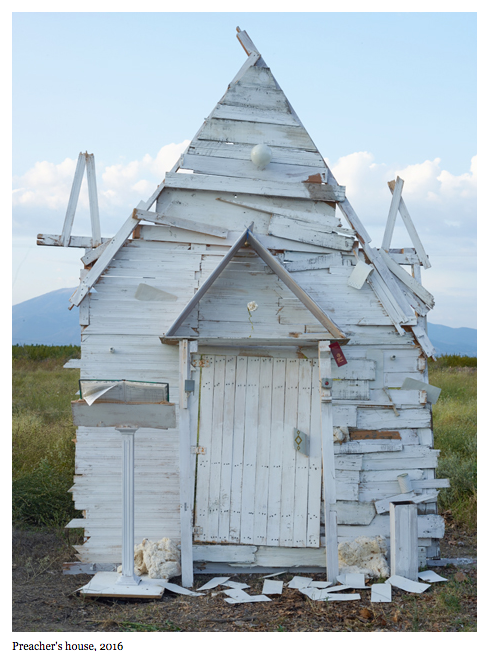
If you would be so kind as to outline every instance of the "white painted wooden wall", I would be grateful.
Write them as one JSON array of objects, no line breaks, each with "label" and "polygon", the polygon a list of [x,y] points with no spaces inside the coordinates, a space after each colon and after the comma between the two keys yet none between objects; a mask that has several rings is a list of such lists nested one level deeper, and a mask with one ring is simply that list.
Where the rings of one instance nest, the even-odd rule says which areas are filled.
[{"label": "white painted wooden wall", "polygon": [[[396,475],[407,471],[415,488],[425,491],[444,486],[444,480],[436,480],[437,452],[433,450],[431,410],[422,392],[400,390],[406,376],[427,382],[425,359],[412,333],[392,324],[397,311],[378,276],[358,290],[347,284],[356,261],[353,230],[336,215],[336,201],[344,201],[344,188],[335,187],[336,199],[330,201],[331,186],[316,182],[330,178],[323,159],[264,62],[260,59],[255,67],[245,66],[194,138],[178,166],[196,174],[169,174],[140,215],[155,224],[142,222],[111,261],[80,308],[82,332],[81,378],[169,381],[171,402],[179,402],[178,346],[162,344],[159,339],[250,223],[264,246],[273,251],[303,289],[323,308],[350,340],[343,350],[349,364],[338,369],[332,361],[334,426],[346,432],[344,441],[336,443],[337,513],[339,542],[363,535],[389,535],[389,516],[376,514],[372,501],[400,493]],[[316,386],[317,340],[327,338],[321,325],[250,249],[241,249],[181,326],[180,334],[204,338],[198,353],[213,359],[211,383],[212,399],[207,399],[209,371],[203,368],[199,446],[206,442],[207,456],[197,455],[199,485],[207,489],[197,493],[197,524],[203,528],[197,538],[225,543],[194,547],[194,559],[238,560],[242,549],[258,564],[287,565],[297,548],[301,565],[320,563],[323,532],[317,512],[316,450],[308,460],[279,447],[281,437],[304,418],[311,430],[316,414],[313,391],[307,408],[301,411],[299,386]],[[76,506],[87,516],[68,525],[85,527],[86,542],[76,549],[84,562],[118,562],[120,558],[120,434],[100,429],[78,428],[76,448],[76,476],[72,491]],[[178,430],[139,430],[136,435],[136,539],[169,537],[180,542],[179,463]],[[419,544],[428,548],[443,534],[442,521],[433,502],[420,507],[417,521]],[[253,422],[254,446],[242,446],[241,422],[248,423],[255,409],[270,422],[270,437]],[[401,438],[391,441],[349,441],[347,433],[356,430],[398,430]],[[257,170],[250,160],[251,147],[265,141],[272,149],[273,157],[266,170]],[[232,337],[233,346],[222,348],[206,338]],[[271,339],[292,338],[295,346],[271,347]],[[251,345],[258,336],[268,342],[256,351]],[[271,368],[272,390],[261,365]],[[178,227],[181,219],[195,223],[190,229]],[[258,309],[248,314],[247,302],[256,301]],[[390,286],[399,298],[401,290],[394,279]],[[201,380],[200,368],[192,368],[192,377]],[[247,382],[252,373],[259,374],[259,383]],[[352,219],[367,244],[364,228]],[[240,472],[243,464],[252,464],[250,473]],[[287,379],[283,395],[279,377]],[[276,470],[280,456],[285,472]],[[286,396],[294,406],[287,410]]]}]

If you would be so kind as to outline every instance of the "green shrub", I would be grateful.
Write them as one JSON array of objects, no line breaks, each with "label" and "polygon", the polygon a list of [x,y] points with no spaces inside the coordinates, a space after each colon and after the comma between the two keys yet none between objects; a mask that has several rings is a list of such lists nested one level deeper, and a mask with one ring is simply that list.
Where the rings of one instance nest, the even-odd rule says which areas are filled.
[{"label": "green shrub", "polygon": [[477,368],[477,357],[464,356],[462,355],[450,354],[452,355],[440,355],[435,361],[429,358],[429,373],[432,369],[455,368],[461,368],[466,367]]},{"label": "green shrub", "polygon": [[12,345],[12,360],[22,360],[39,361],[47,359],[67,360],[73,358],[80,358],[81,350],[80,346],[70,345],[58,346],[36,345]]}]

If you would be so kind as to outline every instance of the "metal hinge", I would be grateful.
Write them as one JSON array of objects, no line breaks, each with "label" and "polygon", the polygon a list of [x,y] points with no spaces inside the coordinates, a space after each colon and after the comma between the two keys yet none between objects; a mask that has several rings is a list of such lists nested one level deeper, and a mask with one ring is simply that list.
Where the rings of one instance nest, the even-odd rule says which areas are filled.
[{"label": "metal hinge", "polygon": [[206,453],[206,449],[205,447],[195,446],[191,446],[191,453],[194,454],[201,454],[205,455]]},{"label": "metal hinge", "polygon": [[197,535],[202,534],[203,532],[203,528],[200,526],[194,526],[193,529],[193,533]]},{"label": "metal hinge", "polygon": [[208,359],[195,359],[191,360],[191,365],[194,367],[206,367],[210,366],[210,360]]}]

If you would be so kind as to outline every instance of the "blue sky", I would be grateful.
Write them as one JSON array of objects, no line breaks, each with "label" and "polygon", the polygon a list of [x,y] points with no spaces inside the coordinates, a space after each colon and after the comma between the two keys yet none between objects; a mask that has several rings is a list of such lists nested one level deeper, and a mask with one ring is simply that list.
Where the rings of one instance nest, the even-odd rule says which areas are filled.
[{"label": "blue sky", "polygon": [[[328,160],[376,245],[380,245],[391,198],[386,182],[398,174],[405,180],[403,195],[433,266],[422,274],[424,283],[437,301],[429,321],[455,327],[476,327],[477,23],[476,13],[258,13],[74,13],[19,13],[13,15],[13,239],[12,300],[14,304],[55,289],[77,285],[82,251],[36,246],[36,233],[60,234],[78,153],[85,150],[95,155],[103,236],[113,236],[139,200],[147,198],[217,103],[246,57],[235,36],[236,25],[249,33],[324,157]],[[83,186],[73,234],[90,234],[85,185]],[[393,246],[412,246],[408,236],[397,226]]]}]

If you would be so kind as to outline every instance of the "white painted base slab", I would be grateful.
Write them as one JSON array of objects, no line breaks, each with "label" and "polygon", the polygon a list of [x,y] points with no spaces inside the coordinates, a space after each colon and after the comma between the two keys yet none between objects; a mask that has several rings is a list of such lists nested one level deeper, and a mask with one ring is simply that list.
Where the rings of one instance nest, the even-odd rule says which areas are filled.
[{"label": "white painted base slab", "polygon": [[98,572],[91,580],[88,584],[79,589],[81,595],[96,597],[142,598],[161,599],[165,589],[161,584],[162,580],[156,580],[147,578],[143,578],[138,585],[125,585],[117,583],[118,579],[122,576],[119,572]]}]

